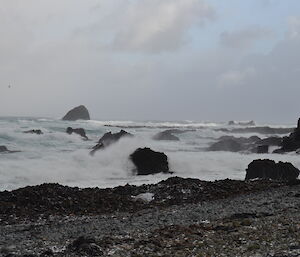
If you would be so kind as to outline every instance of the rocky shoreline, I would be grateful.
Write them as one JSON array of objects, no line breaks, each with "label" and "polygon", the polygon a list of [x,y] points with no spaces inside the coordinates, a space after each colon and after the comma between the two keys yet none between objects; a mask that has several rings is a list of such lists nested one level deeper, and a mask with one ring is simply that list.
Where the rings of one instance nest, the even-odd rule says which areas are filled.
[{"label": "rocky shoreline", "polygon": [[278,182],[267,180],[242,181],[226,180],[211,182],[173,177],[154,185],[131,186],[129,185],[108,189],[91,188],[85,189],[67,187],[56,184],[47,184],[19,189],[9,192],[0,192],[0,256],[130,256],[300,256],[300,213],[300,186],[298,182]]}]

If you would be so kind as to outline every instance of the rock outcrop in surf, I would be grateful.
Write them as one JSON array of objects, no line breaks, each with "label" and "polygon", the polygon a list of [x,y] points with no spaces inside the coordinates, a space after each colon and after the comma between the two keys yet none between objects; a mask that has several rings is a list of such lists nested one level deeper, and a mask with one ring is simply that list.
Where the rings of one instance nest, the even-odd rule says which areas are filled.
[{"label": "rock outcrop in surf", "polygon": [[154,135],[153,139],[155,140],[159,140],[174,141],[179,141],[179,138],[177,136],[173,135],[173,134],[172,130],[167,130],[160,132],[155,135]]},{"label": "rock outcrop in surf", "polygon": [[65,120],[69,121],[84,120],[90,120],[90,117],[89,112],[85,106],[81,105],[79,106],[74,108],[67,113],[62,119]]},{"label": "rock outcrop in surf", "polygon": [[275,161],[267,159],[262,160],[258,159],[260,160],[255,160],[251,162],[246,170],[246,175],[245,180],[260,178],[261,179],[270,179],[287,181],[294,180],[299,176],[299,170],[292,165],[291,163],[285,162],[281,162],[275,163]]},{"label": "rock outcrop in surf", "polygon": [[139,175],[146,175],[159,173],[163,172],[164,173],[169,173],[168,157],[163,153],[154,151],[149,148],[138,148],[135,152],[130,155],[130,158],[136,167],[134,171]]},{"label": "rock outcrop in surf", "polygon": [[22,133],[29,134],[35,134],[40,135],[44,133],[39,129],[33,129],[31,130],[25,131]]},{"label": "rock outcrop in surf", "polygon": [[296,151],[299,149],[300,149],[300,119],[299,117],[297,127],[289,136],[285,137],[283,137],[281,145],[281,148],[274,151],[274,153],[282,153]]},{"label": "rock outcrop in surf", "polygon": [[209,146],[207,150],[210,151],[223,151],[238,152],[242,151],[254,153],[268,153],[270,145],[271,146],[280,146],[282,142],[282,138],[280,137],[269,137],[261,139],[260,137],[256,136],[252,136],[248,138],[244,137],[239,137],[239,138],[232,136],[223,136],[218,139],[218,141]]},{"label": "rock outcrop in surf", "polygon": [[21,152],[19,151],[13,151],[9,150],[6,146],[0,145],[0,153],[12,153]]},{"label": "rock outcrop in surf", "polygon": [[230,133],[251,133],[266,134],[270,135],[271,134],[286,134],[290,133],[295,129],[291,128],[277,128],[266,126],[262,126],[264,127],[252,127],[234,128],[229,129],[225,128],[219,128],[214,130],[217,131],[218,131]]},{"label": "rock outcrop in surf", "polygon": [[108,132],[103,135],[99,140],[97,144],[93,147],[93,150],[89,153],[92,155],[97,151],[103,149],[119,140],[123,137],[133,137],[133,135],[129,133],[124,130],[119,131],[121,132],[116,133]]},{"label": "rock outcrop in surf", "polygon": [[254,121],[253,120],[249,121],[239,121],[239,122],[231,120],[231,121],[228,122],[228,125],[232,126],[230,125],[248,126],[254,126],[256,125]]},{"label": "rock outcrop in surf", "polygon": [[73,129],[72,127],[68,127],[66,131],[66,133],[70,134],[71,135],[73,133],[77,134],[84,138],[84,139],[88,140],[88,136],[87,138],[86,133],[84,129],[82,128],[77,128]]}]

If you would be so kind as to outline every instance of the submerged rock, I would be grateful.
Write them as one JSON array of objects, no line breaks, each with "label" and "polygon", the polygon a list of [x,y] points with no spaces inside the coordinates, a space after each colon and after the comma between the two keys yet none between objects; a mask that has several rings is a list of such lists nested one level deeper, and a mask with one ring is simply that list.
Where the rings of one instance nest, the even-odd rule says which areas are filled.
[{"label": "submerged rock", "polygon": [[166,130],[162,132],[160,132],[153,137],[154,140],[160,140],[175,141],[179,141],[179,138],[171,133],[174,133],[170,130]]},{"label": "submerged rock", "polygon": [[257,151],[255,151],[259,154],[268,153],[269,149],[269,145],[261,145],[257,146]]},{"label": "submerged rock", "polygon": [[31,130],[25,131],[22,133],[31,134],[35,134],[40,135],[44,133],[39,129],[35,129],[37,130],[33,129]]},{"label": "submerged rock", "polygon": [[69,121],[84,120],[90,120],[90,116],[88,111],[86,107],[82,105],[79,106],[74,108],[67,113],[62,119],[65,120]]},{"label": "submerged rock", "polygon": [[130,158],[134,164],[136,168],[137,175],[145,175],[154,174],[162,172],[167,173],[169,172],[168,159],[168,158],[164,153],[160,152],[156,152],[152,150],[149,148],[138,148],[135,152],[130,155]]},{"label": "submerged rock", "polygon": [[0,146],[0,152],[8,152],[9,151],[6,146]]},{"label": "submerged rock", "polygon": [[276,128],[265,126],[263,127],[252,127],[238,128],[234,128],[230,129],[224,128],[215,129],[215,131],[219,131],[231,133],[249,133],[268,134],[287,134],[293,131],[293,129],[291,128]]},{"label": "submerged rock", "polygon": [[228,125],[233,125],[248,126],[254,126],[256,125],[254,121],[253,120],[249,121],[241,122],[237,122],[232,120],[228,122]]},{"label": "submerged rock", "polygon": [[268,137],[263,139],[262,139],[257,142],[257,143],[261,145],[276,146],[280,146],[282,143],[282,137]]},{"label": "submerged rock", "polygon": [[8,148],[7,147],[2,145],[2,147],[0,144],[0,153],[16,153],[21,151],[14,151],[8,150]]},{"label": "submerged rock", "polygon": [[72,127],[68,127],[66,131],[66,133],[70,134],[75,133],[79,135],[87,140],[88,140],[88,136],[87,138],[86,133],[84,129],[82,128],[77,128],[73,129]]},{"label": "submerged rock", "polygon": [[93,155],[96,151],[103,149],[112,144],[116,142],[122,138],[123,137],[133,137],[133,135],[123,130],[119,131],[121,132],[116,133],[108,132],[103,135],[99,140],[97,144],[93,147],[93,150],[89,153]]},{"label": "submerged rock", "polygon": [[227,139],[224,139],[211,145],[208,149],[208,151],[223,151],[238,152],[246,149],[245,148],[241,143],[240,143],[233,139],[229,139],[231,138]]},{"label": "submerged rock", "polygon": [[263,160],[258,159],[260,160],[255,160],[251,162],[246,170],[246,180],[258,178],[266,179],[283,180],[285,181],[294,180],[299,176],[299,170],[292,165],[292,164],[287,162],[283,162],[275,163],[275,161],[267,159]]}]

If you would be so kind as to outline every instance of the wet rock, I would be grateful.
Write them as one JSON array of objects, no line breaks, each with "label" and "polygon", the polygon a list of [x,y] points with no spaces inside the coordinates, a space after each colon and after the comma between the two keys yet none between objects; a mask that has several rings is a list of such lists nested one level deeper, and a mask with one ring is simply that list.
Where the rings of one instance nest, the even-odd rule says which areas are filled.
[{"label": "wet rock", "polygon": [[268,134],[287,134],[292,132],[293,130],[293,128],[276,128],[265,126],[263,127],[254,127],[236,128],[229,129],[223,128],[215,129],[215,131],[219,131],[231,133],[249,133]]},{"label": "wet rock", "polygon": [[260,154],[268,153],[269,149],[269,146],[267,145],[261,145],[257,146],[257,153]]},{"label": "wet rock", "polygon": [[233,139],[224,139],[211,145],[208,149],[208,151],[223,151],[238,152],[246,149],[242,144]]},{"label": "wet rock", "polygon": [[135,152],[130,155],[130,158],[134,164],[136,168],[137,175],[146,175],[158,173],[162,172],[167,173],[169,172],[168,160],[167,156],[163,153],[154,151],[149,148],[138,148]]},{"label": "wet rock", "polygon": [[97,151],[103,149],[112,144],[120,140],[121,138],[126,137],[133,137],[133,135],[123,130],[119,131],[121,132],[116,133],[108,132],[103,135],[99,140],[97,144],[93,147],[93,150],[89,153],[92,155]]},{"label": "wet rock", "polygon": [[84,120],[90,120],[90,116],[88,111],[86,107],[82,105],[79,106],[74,108],[67,113],[62,119],[65,120],[69,121]]},{"label": "wet rock", "polygon": [[256,125],[254,121],[253,120],[249,121],[241,122],[232,121],[232,120],[228,122],[228,125],[233,125],[248,126],[254,126]]},{"label": "wet rock", "polygon": [[175,141],[179,141],[179,138],[171,133],[173,132],[169,130],[167,130],[162,132],[161,132],[157,134],[152,138],[155,140],[160,140]]},{"label": "wet rock", "polygon": [[285,137],[282,139],[281,148],[274,151],[273,153],[282,153],[296,151],[300,148],[300,119],[299,117],[297,127],[289,136]]},{"label": "wet rock", "polygon": [[88,140],[88,136],[87,138],[86,133],[84,129],[82,128],[77,128],[73,129],[72,127],[68,127],[66,131],[66,133],[70,134],[75,133],[79,135],[85,139]]},{"label": "wet rock", "polygon": [[103,252],[100,247],[96,244],[96,240],[93,238],[92,238],[81,236],[68,246],[67,251],[86,255],[91,256],[102,256],[103,254]]},{"label": "wet rock", "polygon": [[31,134],[35,134],[40,135],[44,133],[39,129],[35,129],[37,130],[33,129],[31,130],[25,131],[22,133]]},{"label": "wet rock", "polygon": [[251,162],[246,170],[246,180],[258,178],[266,179],[283,180],[285,181],[294,180],[299,176],[299,170],[292,165],[292,164],[287,162],[283,162],[275,163],[275,161],[266,159],[262,160],[258,159],[260,160],[255,160]]},{"label": "wet rock", "polygon": [[[6,191],[0,192],[0,223],[11,224],[23,221],[36,221],[40,219],[50,219],[54,216],[83,216],[121,212],[137,213],[139,210],[153,207],[178,205],[182,204],[203,202],[212,200],[223,199],[247,193],[270,189],[271,188],[286,185],[286,182],[269,180],[250,180],[245,181],[229,179],[211,182],[197,179],[175,177],[171,177],[157,184],[136,186],[132,185],[128,185],[105,189],[93,188],[81,188],[64,186],[57,184],[44,184],[36,186],[29,186],[11,191]],[[28,232],[35,233],[35,226]],[[147,199],[152,201],[142,201]]]},{"label": "wet rock", "polygon": [[1,146],[0,144],[0,153],[16,153],[21,151],[15,151],[7,150],[9,149],[5,146]]},{"label": "wet rock", "polygon": [[9,152],[9,151],[6,146],[0,146],[0,152]]},{"label": "wet rock", "polygon": [[258,141],[257,140],[257,144],[261,145],[276,146],[280,146],[282,143],[282,138],[280,137],[268,137],[263,139],[262,139]]}]

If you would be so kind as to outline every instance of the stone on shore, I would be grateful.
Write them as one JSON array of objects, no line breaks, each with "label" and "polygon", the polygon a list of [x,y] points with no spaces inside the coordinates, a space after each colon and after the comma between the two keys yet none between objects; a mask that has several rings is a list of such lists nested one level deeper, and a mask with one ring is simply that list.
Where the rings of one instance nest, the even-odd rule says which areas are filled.
[{"label": "stone on shore", "polygon": [[130,158],[134,164],[136,168],[137,175],[146,175],[159,173],[163,172],[164,173],[169,173],[168,158],[164,153],[160,152],[156,152],[152,150],[149,148],[138,148],[135,152],[130,155]]},{"label": "stone on shore", "polygon": [[299,170],[292,165],[292,164],[287,162],[283,162],[275,163],[275,161],[267,159],[262,160],[260,158],[259,160],[255,160],[251,162],[246,170],[246,180],[259,178],[262,179],[270,179],[287,181],[294,180],[299,176]]}]

